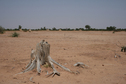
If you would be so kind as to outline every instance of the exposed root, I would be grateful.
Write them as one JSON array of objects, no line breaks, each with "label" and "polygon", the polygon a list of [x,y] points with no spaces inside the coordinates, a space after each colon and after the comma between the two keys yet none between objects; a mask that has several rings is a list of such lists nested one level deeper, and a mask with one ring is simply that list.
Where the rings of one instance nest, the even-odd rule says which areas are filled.
[{"label": "exposed root", "polygon": [[53,78],[55,75],[56,75],[60,76],[60,73],[56,71],[53,71],[53,72],[47,75],[47,77],[51,76],[51,74]]},{"label": "exposed root", "polygon": [[29,80],[33,83],[36,83],[32,80],[33,78],[32,76]]},{"label": "exposed root", "polygon": [[29,67],[22,72],[25,73],[25,72],[33,70],[36,66],[36,60],[34,59]]},{"label": "exposed root", "polygon": [[32,61],[31,59],[29,63],[26,67],[27,68],[31,65]]},{"label": "exposed root", "polygon": [[19,73],[15,74],[16,75],[20,74],[33,70],[36,66],[36,60],[34,59],[29,67],[23,71]]},{"label": "exposed root", "polygon": [[83,68],[84,68],[84,66],[90,67],[89,66],[81,62],[76,62],[78,63],[74,64],[74,66],[79,66]]},{"label": "exposed root", "polygon": [[[57,62],[53,60],[50,56],[50,44],[44,40],[43,40],[39,43],[37,43],[36,48],[36,50],[33,50],[32,48],[31,55],[31,59],[28,65],[27,65],[25,70],[17,74],[21,74],[32,70],[37,66],[37,71],[40,76],[41,70],[40,66],[46,63],[46,62],[52,67],[53,71],[51,74],[48,74],[48,71],[47,74],[48,76],[52,76],[51,75],[54,77],[56,75],[60,76],[60,73],[57,71],[56,70],[54,67],[53,63],[57,65],[67,71],[75,74],[81,73],[77,71],[75,72],[74,72],[67,68],[61,65]],[[80,62],[79,62],[74,66],[79,66],[79,65],[84,68],[84,66],[88,66]],[[32,81],[33,76],[32,78],[31,76],[30,81]]]},{"label": "exposed root", "polygon": [[60,67],[69,72],[71,72],[70,69],[67,68],[61,65],[55,61],[51,58],[51,61]]}]

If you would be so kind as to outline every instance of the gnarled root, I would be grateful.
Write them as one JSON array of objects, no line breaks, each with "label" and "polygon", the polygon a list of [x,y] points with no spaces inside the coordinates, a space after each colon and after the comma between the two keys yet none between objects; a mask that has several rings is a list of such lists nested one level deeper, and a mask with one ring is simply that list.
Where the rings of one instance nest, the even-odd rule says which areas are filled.
[{"label": "gnarled root", "polygon": [[53,78],[55,75],[56,75],[60,76],[60,73],[56,71],[53,71],[53,72],[47,75],[47,77],[51,76],[51,74]]},{"label": "gnarled root", "polygon": [[50,58],[53,63],[54,63],[65,70],[69,72],[71,72],[70,69],[67,68],[61,65],[55,61],[51,58]]},{"label": "gnarled root", "polygon": [[24,73],[28,71],[29,71],[33,70],[36,66],[36,60],[34,59],[29,67],[25,70],[22,72]]},{"label": "gnarled root", "polygon": [[31,65],[32,61],[31,59],[29,63],[26,67],[27,68]]},{"label": "gnarled root", "polygon": [[[27,67],[28,68],[23,71],[17,74],[21,74],[32,70],[36,67],[36,60],[34,59],[31,64]],[[17,75],[16,73],[15,75]]]},{"label": "gnarled root", "polygon": [[50,57],[51,62],[55,63],[57,65],[63,69],[71,73],[75,74],[79,74],[79,72],[77,70],[76,72],[72,71],[71,70],[67,68],[62,65],[61,65],[55,61]]}]

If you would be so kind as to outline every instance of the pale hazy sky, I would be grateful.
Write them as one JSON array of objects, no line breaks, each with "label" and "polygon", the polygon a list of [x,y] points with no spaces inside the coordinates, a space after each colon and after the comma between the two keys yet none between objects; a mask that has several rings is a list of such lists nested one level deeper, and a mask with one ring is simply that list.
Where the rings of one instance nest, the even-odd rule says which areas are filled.
[{"label": "pale hazy sky", "polygon": [[23,29],[24,28],[30,29],[40,28],[45,26],[47,28],[51,28],[56,27],[57,29],[60,28],[85,28],[85,25],[89,25],[93,28],[98,28],[96,29],[102,28],[106,29],[107,26],[115,26],[118,28],[126,28],[126,0],[0,0],[0,26],[2,26],[5,28],[18,28],[19,25],[21,25]]}]

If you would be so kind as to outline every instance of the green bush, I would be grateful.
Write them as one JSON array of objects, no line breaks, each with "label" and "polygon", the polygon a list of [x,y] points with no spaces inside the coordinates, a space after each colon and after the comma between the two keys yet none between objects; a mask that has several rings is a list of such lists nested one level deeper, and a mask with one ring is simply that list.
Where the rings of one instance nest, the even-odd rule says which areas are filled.
[{"label": "green bush", "polygon": [[18,37],[20,35],[18,33],[14,32],[12,35],[12,37]]},{"label": "green bush", "polygon": [[27,32],[29,30],[26,28],[21,30],[25,31],[23,32]]},{"label": "green bush", "polygon": [[115,33],[115,31],[112,32]]},{"label": "green bush", "polygon": [[5,30],[1,25],[0,28],[0,34],[3,34]]}]

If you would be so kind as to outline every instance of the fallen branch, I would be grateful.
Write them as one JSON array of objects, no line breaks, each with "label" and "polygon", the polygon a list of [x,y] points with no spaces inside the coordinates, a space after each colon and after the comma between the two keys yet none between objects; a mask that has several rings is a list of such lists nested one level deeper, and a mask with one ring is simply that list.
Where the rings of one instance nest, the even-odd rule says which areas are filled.
[{"label": "fallen branch", "polygon": [[83,68],[84,68],[84,66],[90,67],[89,66],[81,62],[78,62],[73,65],[75,66],[79,66]]}]

